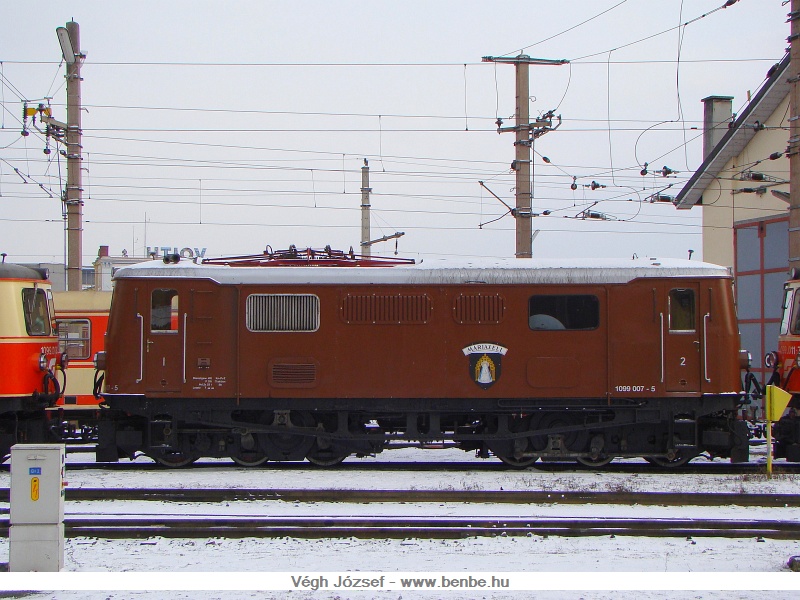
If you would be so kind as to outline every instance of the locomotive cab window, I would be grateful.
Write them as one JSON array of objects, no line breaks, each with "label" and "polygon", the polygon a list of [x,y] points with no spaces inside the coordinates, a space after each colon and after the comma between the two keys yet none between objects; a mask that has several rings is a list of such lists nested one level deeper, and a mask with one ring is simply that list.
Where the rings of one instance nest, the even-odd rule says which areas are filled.
[{"label": "locomotive cab window", "polygon": [[24,288],[22,291],[23,309],[26,328],[28,335],[35,336],[48,336],[52,335],[51,323],[48,297],[44,289],[36,288]]},{"label": "locomotive cab window", "polygon": [[599,301],[596,295],[536,295],[529,298],[529,327],[533,330],[587,330],[596,329],[599,325]]},{"label": "locomotive cab window", "polygon": [[91,358],[91,322],[87,319],[63,319],[57,321],[58,328],[59,348],[60,353],[66,352],[70,360],[85,360]]},{"label": "locomotive cab window", "polygon": [[784,295],[782,305],[782,316],[780,330],[780,335],[785,335],[789,333],[789,327],[793,294],[793,289],[788,287],[784,288]]},{"label": "locomotive cab window", "polygon": [[[787,290],[786,310],[787,316],[784,318],[791,323],[790,328],[790,333],[795,335],[800,333],[800,293],[797,293],[796,289]],[[787,307],[791,306],[791,310]]]},{"label": "locomotive cab window", "polygon": [[672,289],[669,293],[669,331],[681,331],[692,332],[696,330],[695,319],[695,292],[691,289]]},{"label": "locomotive cab window", "polygon": [[177,290],[171,289],[156,289],[152,291],[151,300],[150,331],[158,333],[177,333],[178,329],[178,294]]}]

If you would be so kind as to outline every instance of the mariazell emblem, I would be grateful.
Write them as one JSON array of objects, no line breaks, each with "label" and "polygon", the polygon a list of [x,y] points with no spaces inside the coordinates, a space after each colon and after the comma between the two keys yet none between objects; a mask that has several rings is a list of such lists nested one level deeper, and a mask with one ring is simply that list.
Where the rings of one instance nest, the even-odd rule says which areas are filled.
[{"label": "mariazell emblem", "polygon": [[464,355],[469,358],[469,373],[472,380],[479,386],[484,389],[488,389],[500,378],[501,372],[501,359],[507,353],[508,349],[498,344],[485,342],[473,344],[462,349]]}]

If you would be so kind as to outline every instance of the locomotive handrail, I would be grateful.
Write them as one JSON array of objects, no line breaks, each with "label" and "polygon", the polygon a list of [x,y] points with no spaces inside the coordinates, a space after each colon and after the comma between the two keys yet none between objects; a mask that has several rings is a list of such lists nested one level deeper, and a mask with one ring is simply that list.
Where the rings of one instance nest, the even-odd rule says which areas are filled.
[{"label": "locomotive handrail", "polygon": [[664,324],[664,316],[663,312],[658,315],[660,315],[660,340],[661,362],[661,381],[662,385],[665,381],[665,347]]},{"label": "locomotive handrail", "polygon": [[187,313],[184,313],[183,318],[183,337],[182,342],[183,346],[182,355],[182,363],[183,383],[186,384],[186,366],[187,344]]},{"label": "locomotive handrail", "polygon": [[144,319],[141,314],[137,313],[136,317],[140,323],[140,366],[139,377],[134,383],[140,383],[143,379],[144,350]]},{"label": "locomotive handrail", "polygon": [[708,321],[710,318],[710,313],[706,313],[703,318],[703,322],[704,328],[703,332],[704,344],[704,355],[703,359],[704,365],[704,371],[705,381],[710,384],[711,380],[708,376]]}]

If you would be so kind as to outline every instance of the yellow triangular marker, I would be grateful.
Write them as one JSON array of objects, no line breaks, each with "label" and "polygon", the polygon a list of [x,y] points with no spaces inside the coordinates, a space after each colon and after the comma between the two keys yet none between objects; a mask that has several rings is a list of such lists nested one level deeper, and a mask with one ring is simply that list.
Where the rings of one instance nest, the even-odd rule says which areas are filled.
[{"label": "yellow triangular marker", "polygon": [[780,420],[788,404],[793,395],[776,386],[768,385],[766,397],[766,416],[767,420],[775,422]]}]

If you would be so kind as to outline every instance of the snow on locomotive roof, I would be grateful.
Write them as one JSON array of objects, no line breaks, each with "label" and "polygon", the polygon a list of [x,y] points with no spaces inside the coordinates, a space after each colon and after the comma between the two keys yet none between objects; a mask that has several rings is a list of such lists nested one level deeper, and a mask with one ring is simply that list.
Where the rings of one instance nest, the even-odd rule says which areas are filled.
[{"label": "snow on locomotive roof", "polygon": [[5,279],[34,280],[45,280],[49,278],[49,273],[47,269],[30,267],[25,265],[4,262],[0,264],[0,278]]},{"label": "snow on locomotive roof", "polygon": [[731,275],[727,268],[713,264],[682,259],[482,259],[451,261],[432,261],[392,266],[321,266],[313,264],[282,266],[240,266],[196,264],[185,259],[174,265],[153,260],[121,268],[114,275],[114,279],[143,278],[176,278],[209,279],[225,285],[244,284],[454,284],[475,283],[498,284],[560,284],[625,283],[638,278],[703,277],[727,277]]}]

